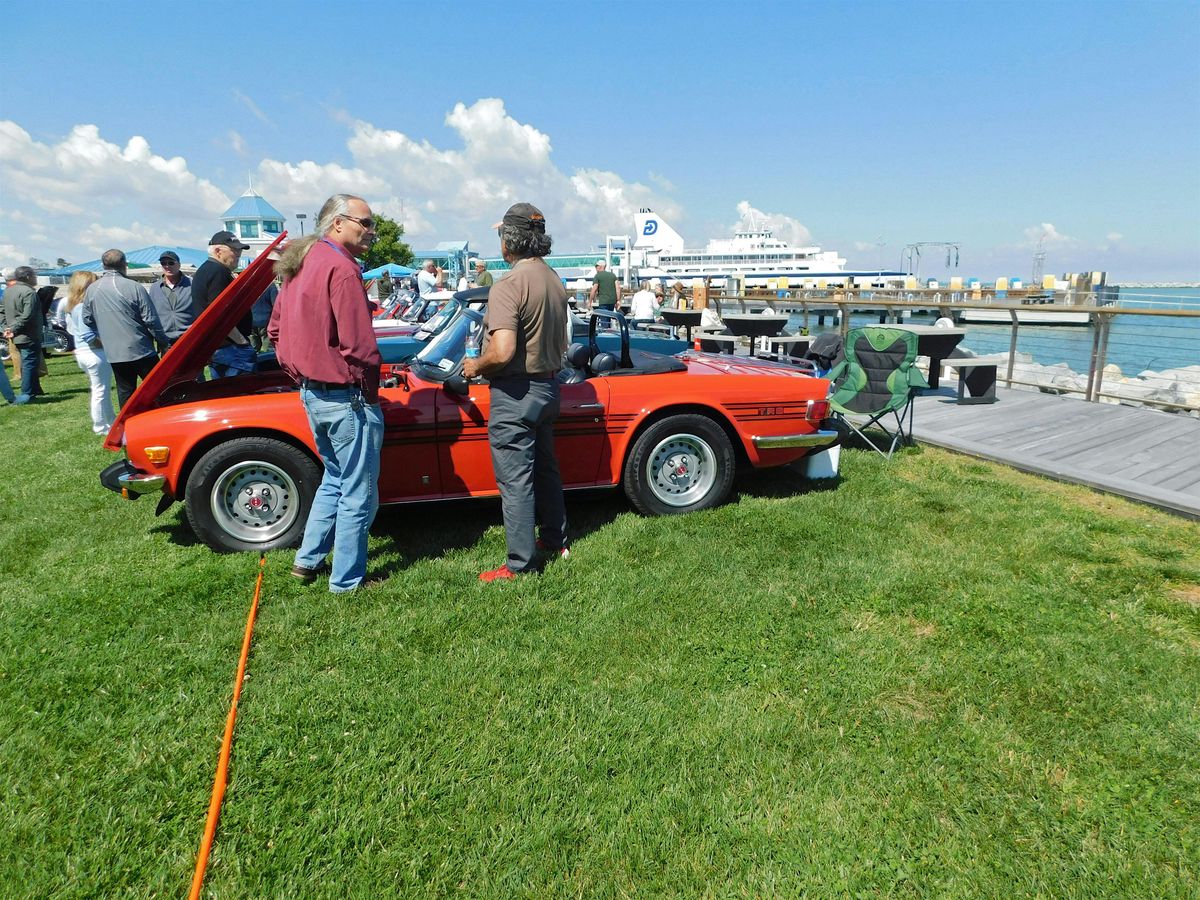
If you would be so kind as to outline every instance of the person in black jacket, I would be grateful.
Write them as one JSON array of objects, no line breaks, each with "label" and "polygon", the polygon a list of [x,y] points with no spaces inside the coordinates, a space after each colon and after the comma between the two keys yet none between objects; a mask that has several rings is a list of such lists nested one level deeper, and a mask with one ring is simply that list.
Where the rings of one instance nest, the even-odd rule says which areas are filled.
[{"label": "person in black jacket", "polygon": [[[208,250],[210,258],[203,263],[192,277],[192,297],[197,317],[231,284],[242,253],[250,248],[229,231],[218,231],[210,240]],[[247,313],[227,337],[223,345],[215,352],[209,366],[214,378],[256,371],[256,356],[249,340],[253,322],[251,312]]]}]

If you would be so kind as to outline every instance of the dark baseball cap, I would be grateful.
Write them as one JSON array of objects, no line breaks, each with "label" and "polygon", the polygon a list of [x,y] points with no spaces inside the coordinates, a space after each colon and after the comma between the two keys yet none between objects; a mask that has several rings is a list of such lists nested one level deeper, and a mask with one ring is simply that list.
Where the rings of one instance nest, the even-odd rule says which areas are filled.
[{"label": "dark baseball cap", "polygon": [[166,250],[159,257],[160,262],[167,260],[176,263],[180,262],[179,256],[173,251]]},{"label": "dark baseball cap", "polygon": [[522,230],[545,233],[545,218],[542,212],[530,203],[521,202],[511,206],[504,215],[502,221],[492,227],[498,228],[503,225],[518,228]]},{"label": "dark baseball cap", "polygon": [[231,232],[222,230],[213,235],[209,242],[209,246],[224,245],[229,247],[234,250],[243,251],[249,249],[249,245],[242,242],[234,235]]}]

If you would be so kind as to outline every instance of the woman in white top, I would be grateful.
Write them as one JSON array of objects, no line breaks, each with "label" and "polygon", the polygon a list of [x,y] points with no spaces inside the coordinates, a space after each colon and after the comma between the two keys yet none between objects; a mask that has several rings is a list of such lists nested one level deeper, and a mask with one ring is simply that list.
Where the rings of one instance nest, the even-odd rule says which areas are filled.
[{"label": "woman in white top", "polygon": [[90,406],[93,430],[97,434],[107,434],[115,418],[110,391],[112,369],[104,353],[97,335],[83,324],[81,304],[87,289],[98,277],[92,272],[80,271],[73,274],[69,282],[66,309],[66,328],[74,340],[74,354],[78,365],[89,377],[91,388]]}]

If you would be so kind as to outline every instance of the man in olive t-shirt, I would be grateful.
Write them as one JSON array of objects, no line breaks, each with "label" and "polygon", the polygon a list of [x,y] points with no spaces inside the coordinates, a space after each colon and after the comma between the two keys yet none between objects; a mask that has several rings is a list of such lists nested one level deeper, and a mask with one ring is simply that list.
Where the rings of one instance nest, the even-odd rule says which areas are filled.
[{"label": "man in olive t-shirt", "polygon": [[554,424],[559,412],[559,385],[556,377],[567,343],[567,295],[560,279],[543,259],[551,250],[551,238],[545,234],[545,216],[528,202],[512,205],[499,224],[502,254],[512,271],[491,288],[484,321],[485,337],[480,357],[463,360],[464,377],[488,376],[490,387],[488,434],[496,480],[501,496],[507,547],[507,562],[497,569],[482,573],[479,580],[491,582],[539,571],[539,548],[557,557],[567,556],[567,525],[561,478],[554,448]]},{"label": "man in olive t-shirt", "polygon": [[621,288],[614,273],[607,271],[607,262],[599,259],[596,263],[596,270],[589,296],[589,300],[593,308],[598,308],[613,311],[621,299]]}]

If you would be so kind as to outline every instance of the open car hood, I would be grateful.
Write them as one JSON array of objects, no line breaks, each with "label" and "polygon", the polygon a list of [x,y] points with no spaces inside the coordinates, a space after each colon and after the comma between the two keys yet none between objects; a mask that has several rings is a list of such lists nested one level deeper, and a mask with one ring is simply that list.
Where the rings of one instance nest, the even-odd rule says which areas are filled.
[{"label": "open car hood", "polygon": [[121,449],[125,422],[129,417],[154,408],[160,395],[173,385],[195,380],[231,331],[267,288],[274,278],[273,265],[276,251],[288,234],[283,232],[209,305],[154,367],[121,410],[104,443],[104,447],[113,450]]}]

